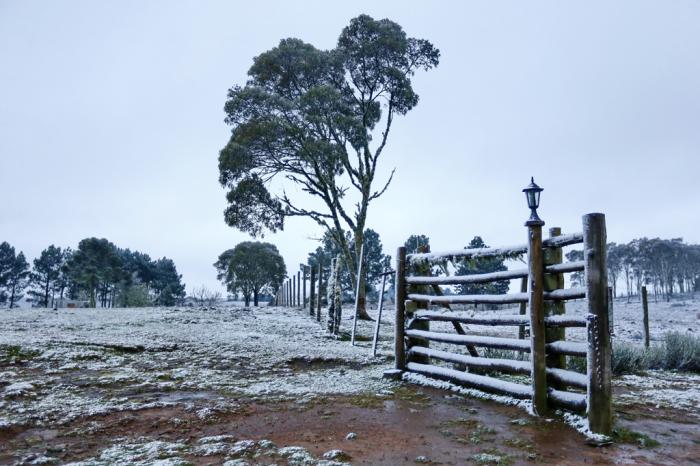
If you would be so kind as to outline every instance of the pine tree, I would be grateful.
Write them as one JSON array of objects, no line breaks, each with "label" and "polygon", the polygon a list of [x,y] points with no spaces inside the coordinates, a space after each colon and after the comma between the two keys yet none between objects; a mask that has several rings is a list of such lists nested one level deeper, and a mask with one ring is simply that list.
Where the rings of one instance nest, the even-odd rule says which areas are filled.
[{"label": "pine tree", "polygon": [[40,257],[34,259],[33,264],[33,269],[30,278],[34,288],[28,292],[35,303],[42,307],[49,307],[49,301],[56,289],[56,283],[60,275],[64,260],[64,254],[60,247],[51,245],[40,253]]},{"label": "pine tree", "polygon": [[15,258],[9,272],[8,281],[6,286],[10,308],[13,308],[18,301],[22,299],[24,289],[29,285],[29,276],[30,274],[29,265],[25,258],[24,254],[21,251]]},{"label": "pine tree", "polygon": [[[508,270],[503,259],[498,257],[486,257],[460,261],[457,265],[456,275],[466,275],[488,273]],[[458,285],[459,294],[504,294],[508,292],[509,286],[508,281],[499,281],[495,282],[482,284],[468,284]],[[467,247],[468,249],[489,247],[484,242],[480,236],[475,236],[471,241]]]}]

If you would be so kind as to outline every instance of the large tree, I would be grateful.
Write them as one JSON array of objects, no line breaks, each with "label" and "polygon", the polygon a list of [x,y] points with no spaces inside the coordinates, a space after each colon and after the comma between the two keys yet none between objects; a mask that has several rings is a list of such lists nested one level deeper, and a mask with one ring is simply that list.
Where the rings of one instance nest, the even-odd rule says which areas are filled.
[{"label": "large tree", "polygon": [[42,251],[39,257],[34,259],[33,264],[33,269],[31,275],[31,282],[34,288],[27,293],[32,296],[35,303],[42,307],[47,307],[57,288],[56,285],[61,273],[61,270],[64,264],[65,256],[61,248],[51,245]]},{"label": "large tree", "polygon": [[174,261],[171,259],[164,257],[155,261],[155,276],[152,285],[153,290],[155,294],[155,304],[165,306],[172,306],[183,300],[186,294],[185,285],[182,281],[182,275],[178,273]]},{"label": "large tree", "polygon": [[[411,79],[417,69],[429,70],[439,63],[439,51],[427,40],[407,37],[400,25],[387,19],[376,20],[364,14],[353,19],[342,31],[334,50],[321,50],[298,39],[283,39],[278,46],[255,57],[246,85],[230,88],[225,106],[226,122],[233,127],[230,139],[219,155],[220,182],[227,190],[228,206],[224,213],[227,224],[256,236],[267,230],[274,231],[282,229],[286,218],[296,216],[312,218],[331,235],[342,253],[353,282],[357,280],[352,253],[359,254],[370,203],[384,193],[392,179],[393,171],[375,188],[378,162],[387,142],[394,116],[407,114],[419,101],[413,89]],[[288,197],[277,178],[290,182],[308,196]],[[360,287],[361,317],[368,318],[364,308],[364,287]],[[351,231],[354,243],[349,243],[346,231]]]},{"label": "large tree", "polygon": [[106,239],[100,239],[92,237],[81,240],[76,251],[72,255],[68,266],[70,279],[87,293],[90,307],[95,307],[99,295],[102,308],[107,306],[107,295],[110,290],[110,286],[114,286],[122,277],[122,263],[121,258],[115,245]]},{"label": "large tree", "polygon": [[261,292],[267,291],[273,296],[282,284],[286,275],[286,266],[276,246],[265,242],[253,242],[249,241],[240,243],[233,248],[223,252],[214,265],[217,270],[217,278],[224,283],[228,291],[234,293],[240,292],[243,296],[246,306],[249,306],[252,297],[254,306],[258,306]]},{"label": "large tree", "polygon": [[11,309],[23,296],[23,292],[29,282],[29,265],[23,253],[16,254],[14,248],[6,242],[0,243],[0,303],[8,302]]}]

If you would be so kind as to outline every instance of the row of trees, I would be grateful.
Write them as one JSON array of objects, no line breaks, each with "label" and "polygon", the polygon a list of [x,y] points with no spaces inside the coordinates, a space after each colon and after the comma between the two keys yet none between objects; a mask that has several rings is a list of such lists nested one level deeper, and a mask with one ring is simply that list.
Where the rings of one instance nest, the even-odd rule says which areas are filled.
[{"label": "row of trees", "polygon": [[181,301],[185,295],[185,287],[173,261],[165,257],[153,260],[145,253],[119,248],[109,241],[92,237],[81,240],[76,250],[49,245],[30,265],[22,252],[16,253],[14,248],[6,242],[0,243],[0,303],[14,307],[28,289],[29,300],[36,306],[47,307],[54,304],[57,299],[86,300],[90,307],[112,307],[116,306],[125,307],[145,306],[151,304],[169,306]]},{"label": "row of trees", "polygon": [[639,293],[642,285],[650,286],[655,295],[662,295],[669,299],[676,292],[681,293],[700,291],[700,244],[687,244],[680,238],[669,239],[651,238],[640,238],[633,240],[626,244],[609,243],[607,249],[607,256],[609,279],[616,295],[618,295],[618,282],[624,283],[626,293],[628,297]]}]

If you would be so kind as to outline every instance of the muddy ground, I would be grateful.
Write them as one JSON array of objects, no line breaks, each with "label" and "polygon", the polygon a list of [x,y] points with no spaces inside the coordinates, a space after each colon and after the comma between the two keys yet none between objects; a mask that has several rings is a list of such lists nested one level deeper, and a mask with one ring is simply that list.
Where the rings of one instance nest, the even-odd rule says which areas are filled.
[{"label": "muddy ground", "polygon": [[394,465],[399,464],[656,464],[685,465],[700,464],[700,376],[660,371],[614,379],[617,431],[613,445],[595,446],[557,415],[548,421],[529,416],[522,407],[505,405],[444,390],[382,379],[382,370],[391,366],[391,324],[383,325],[379,356],[369,354],[371,323],[359,322],[359,344],[328,338],[322,326],[299,310],[274,308],[251,311],[230,309],[194,313],[186,309],[86,310],[58,313],[38,309],[0,315],[0,464],[160,465],[211,464],[239,465],[270,464],[337,466],[344,464]]},{"label": "muddy ground", "polygon": [[[517,465],[522,464],[657,464],[680,465],[700,464],[700,427],[683,413],[640,406],[618,410],[618,438],[615,444],[602,447],[589,445],[584,437],[559,420],[546,421],[530,417],[520,408],[500,405],[494,402],[470,399],[435,389],[407,385],[386,396],[367,396],[333,397],[300,404],[292,402],[240,403],[237,409],[217,413],[203,420],[191,409],[180,406],[127,411],[81,418],[62,426],[15,428],[0,431],[0,464],[35,464],[51,460],[62,463],[94,459],[93,464],[111,464],[98,461],[105,446],[156,441],[185,444],[184,448],[174,451],[159,451],[155,457],[146,454],[133,460],[144,464],[173,460],[172,464],[221,464],[234,457],[253,464],[313,464],[330,450],[342,450],[341,461],[353,464],[417,464],[423,462],[448,465],[469,464]],[[311,454],[300,462],[276,453],[266,455],[252,451],[231,454],[234,444],[242,440],[269,440],[279,447],[296,446],[305,448]],[[223,435],[230,436],[219,451],[198,451],[199,439]],[[196,400],[196,394],[183,393],[181,397]]]}]

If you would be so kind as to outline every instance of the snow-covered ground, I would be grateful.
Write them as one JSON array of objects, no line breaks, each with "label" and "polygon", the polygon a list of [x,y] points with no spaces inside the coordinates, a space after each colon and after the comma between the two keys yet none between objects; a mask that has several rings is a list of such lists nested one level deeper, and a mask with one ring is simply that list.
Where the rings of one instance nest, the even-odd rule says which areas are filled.
[{"label": "snow-covered ground", "polygon": [[[367,341],[356,347],[328,337],[322,327],[303,310],[267,307],[252,310],[236,307],[213,310],[162,308],[102,309],[17,309],[0,311],[0,347],[14,360],[0,366],[0,425],[63,423],[82,416],[180,403],[188,404],[204,418],[217,410],[234,410],[240,401],[286,399],[302,403],[318,396],[381,391],[391,385],[381,377],[388,364],[384,356],[372,359]],[[359,331],[369,335],[370,325],[362,322]],[[391,329],[384,324],[385,340]]]},{"label": "snow-covered ground", "polygon": [[[56,426],[89,416],[154,407],[180,406],[204,420],[219,413],[232,413],[248,402],[284,400],[302,404],[327,396],[360,394],[380,397],[388,395],[398,384],[381,378],[383,370],[392,366],[393,310],[387,310],[382,321],[378,357],[371,357],[371,338],[374,323],[359,321],[357,346],[328,336],[324,327],[304,310],[274,307],[251,309],[235,307],[203,310],[188,308],[88,309],[24,309],[0,310],[0,428]],[[645,376],[627,376],[616,379],[616,406],[637,405],[685,411],[691,419],[700,419],[700,375],[651,372]],[[111,464],[114,457],[128,457],[147,465],[150,457],[172,458],[171,465],[183,454],[193,454],[211,445],[177,444],[132,439],[109,446],[86,464]],[[700,301],[695,300],[649,303],[652,339],[659,340],[667,330],[698,332]],[[615,301],[615,338],[633,341],[641,339],[641,308],[638,302]],[[517,328],[468,326],[470,332],[492,335],[515,335]],[[234,460],[239,441],[222,439],[211,444],[223,450]],[[585,302],[567,303],[567,313],[584,314]],[[341,331],[350,332],[350,310],[345,309]],[[454,332],[448,323],[435,323],[433,329]],[[583,338],[582,330],[576,329],[566,336],[571,339]],[[517,307],[495,312],[499,314],[517,314]],[[280,449],[275,455],[307,454]]]}]

